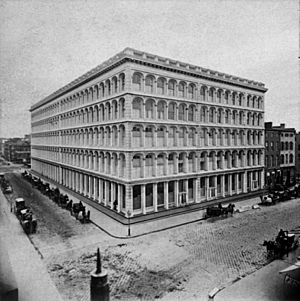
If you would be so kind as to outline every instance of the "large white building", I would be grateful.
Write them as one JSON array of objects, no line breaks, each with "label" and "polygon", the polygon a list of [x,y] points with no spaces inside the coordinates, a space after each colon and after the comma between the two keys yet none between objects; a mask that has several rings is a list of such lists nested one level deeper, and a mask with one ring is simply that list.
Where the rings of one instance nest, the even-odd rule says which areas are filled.
[{"label": "large white building", "polygon": [[178,207],[185,203],[201,203],[211,200],[247,193],[261,189],[264,185],[264,94],[267,90],[264,84],[136,50],[130,48],[126,49],[105,62],[31,107],[32,125],[32,169],[42,177],[47,177],[113,210],[113,202],[117,200],[117,212],[124,213],[130,211],[134,216]]}]

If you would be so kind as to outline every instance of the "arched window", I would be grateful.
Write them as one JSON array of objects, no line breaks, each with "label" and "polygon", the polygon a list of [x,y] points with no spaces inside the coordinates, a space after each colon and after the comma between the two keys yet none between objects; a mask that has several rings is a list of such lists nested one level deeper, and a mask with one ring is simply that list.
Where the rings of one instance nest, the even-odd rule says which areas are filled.
[{"label": "arched window", "polygon": [[205,107],[201,107],[200,116],[200,118],[202,122],[206,122],[206,108]]},{"label": "arched window", "polygon": [[213,102],[213,93],[214,93],[213,89],[210,89],[209,92],[209,101],[212,102]]},{"label": "arched window", "polygon": [[170,80],[168,83],[168,94],[171,96],[175,96],[175,82],[174,80]]},{"label": "arched window", "polygon": [[227,109],[225,112],[225,123],[228,124],[229,122],[229,112]]},{"label": "arched window", "polygon": [[178,96],[180,97],[184,97],[184,87],[185,87],[184,83],[180,82],[178,86]]},{"label": "arched window", "polygon": [[217,93],[217,102],[220,103],[221,103],[221,92],[222,94],[221,90],[218,90]]},{"label": "arched window", "polygon": [[214,109],[212,108],[210,108],[209,113],[209,122],[213,123],[214,121]]},{"label": "arched window", "polygon": [[163,78],[158,78],[157,83],[157,93],[160,94],[164,94],[165,90],[164,92],[164,87],[165,83],[164,85],[165,82]]},{"label": "arched window", "polygon": [[122,72],[122,75],[121,73],[119,77],[120,81],[120,87],[121,91],[124,91],[125,89],[125,76]]},{"label": "arched window", "polygon": [[165,109],[164,103],[163,101],[159,101],[157,107],[158,119],[164,119],[164,109],[165,111],[164,107]]},{"label": "arched window", "polygon": [[188,121],[194,121],[194,106],[190,105],[188,109]]},{"label": "arched window", "polygon": [[142,87],[142,78],[141,74],[137,73],[134,73],[133,76],[132,81],[134,90],[136,90],[140,91]]},{"label": "arched window", "polygon": [[206,95],[204,94],[206,94],[206,90],[205,87],[202,86],[200,90],[200,97],[201,101],[205,101],[206,99],[205,100]]},{"label": "arched window", "polygon": [[289,162],[290,164],[293,163],[294,160],[293,155],[294,154],[290,154],[289,157]]},{"label": "arched window", "polygon": [[225,91],[225,95],[224,96],[225,100],[225,104],[228,104],[229,98],[229,92],[227,91]]},{"label": "arched window", "polygon": [[151,76],[147,76],[145,82],[145,86],[146,92],[151,93],[153,93],[154,85],[154,78]]},{"label": "arched window", "polygon": [[293,142],[288,143],[290,144],[290,150],[293,150]]},{"label": "arched window", "polygon": [[183,104],[180,104],[178,110],[179,111],[178,114],[178,119],[180,120],[184,120],[184,113],[185,109]]},{"label": "arched window", "polygon": [[168,119],[175,120],[175,103],[170,103],[168,107]]},{"label": "arched window", "polygon": [[288,142],[285,142],[285,150],[288,150],[289,148]]},{"label": "arched window", "polygon": [[189,84],[188,89],[188,98],[190,99],[194,99],[195,97],[195,86],[193,84]]},{"label": "arched window", "polygon": [[142,117],[142,100],[138,98],[136,98],[135,100],[134,98],[132,105],[133,113],[133,117],[140,118]]},{"label": "arched window", "polygon": [[152,100],[147,100],[146,103],[146,118],[154,118],[154,101]]},{"label": "arched window", "polygon": [[222,121],[222,110],[220,109],[218,110],[217,119],[217,123],[221,123]]}]

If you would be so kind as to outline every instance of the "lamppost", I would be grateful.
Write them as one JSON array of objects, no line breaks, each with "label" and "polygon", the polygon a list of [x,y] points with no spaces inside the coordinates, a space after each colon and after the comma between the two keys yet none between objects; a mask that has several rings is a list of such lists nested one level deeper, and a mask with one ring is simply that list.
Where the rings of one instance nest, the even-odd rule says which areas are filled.
[{"label": "lamppost", "polygon": [[128,236],[131,236],[131,232],[130,229],[131,231],[130,226],[130,218],[132,214],[130,210],[127,211],[128,225]]}]

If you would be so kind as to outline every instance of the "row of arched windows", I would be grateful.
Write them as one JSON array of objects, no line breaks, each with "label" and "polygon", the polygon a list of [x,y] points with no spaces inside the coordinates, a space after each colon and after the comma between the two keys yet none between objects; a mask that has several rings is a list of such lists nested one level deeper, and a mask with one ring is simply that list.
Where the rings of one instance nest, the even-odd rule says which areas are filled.
[{"label": "row of arched windows", "polygon": [[64,150],[59,155],[58,149],[52,148],[41,148],[34,151],[33,156],[42,159],[46,159],[60,162],[59,156],[61,156],[61,161],[65,164],[102,173],[121,177],[125,176],[126,160],[130,161],[128,174],[131,174],[131,178],[138,178],[158,176],[169,175],[181,173],[192,173],[202,171],[211,171],[221,169],[242,168],[247,167],[260,166],[264,164],[263,159],[263,150],[250,150],[218,151],[164,152],[156,154],[154,153],[139,153],[131,155],[129,159],[124,153],[80,150]]},{"label": "row of arched windows", "polygon": [[122,74],[116,75],[111,78],[96,84],[88,88],[83,89],[83,90],[65,98],[56,103],[38,110],[32,114],[32,121],[50,116],[61,111],[67,110],[72,108],[86,104],[90,102],[110,96],[121,92],[125,90],[125,73],[120,73]]},{"label": "row of arched windows", "polygon": [[242,110],[214,107],[183,103],[172,101],[160,100],[156,102],[154,99],[144,99],[140,97],[135,97],[132,102],[132,118],[150,119],[184,121],[211,123],[219,123],[237,125],[263,126],[263,113],[249,112]]},{"label": "row of arched windows", "polygon": [[226,104],[236,106],[240,106],[252,108],[263,109],[263,100],[261,96],[253,95],[247,95],[244,93],[237,91],[232,91],[215,87],[210,87],[192,82],[187,82],[182,80],[168,79],[167,78],[150,74],[144,74],[141,72],[134,72],[132,76],[132,86],[135,91],[140,91],[146,93],[152,93],[162,95],[167,95],[173,97],[177,97],[191,99],[198,99],[201,101],[214,102],[222,104]]},{"label": "row of arched windows", "polygon": [[[124,125],[114,125],[103,127],[94,127],[82,129],[75,129],[63,131],[58,131],[45,134],[34,134],[32,137],[32,145],[63,145],[91,147],[95,147],[99,146],[106,147],[132,147],[138,148],[143,147],[159,147],[184,146],[188,147],[223,146],[243,146],[254,145],[263,146],[263,131],[239,129],[213,128],[205,127],[198,128],[191,126],[181,126],[151,125],[135,124],[129,127]],[[125,137],[128,137],[127,144],[125,142]]]}]

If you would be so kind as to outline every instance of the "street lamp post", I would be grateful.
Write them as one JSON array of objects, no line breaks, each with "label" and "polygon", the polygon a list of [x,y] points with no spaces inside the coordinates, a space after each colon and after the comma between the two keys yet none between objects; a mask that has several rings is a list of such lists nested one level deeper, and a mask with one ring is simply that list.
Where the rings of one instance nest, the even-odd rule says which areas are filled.
[{"label": "street lamp post", "polygon": [[130,221],[131,214],[132,214],[130,210],[127,211],[128,225],[128,236],[131,236]]}]

